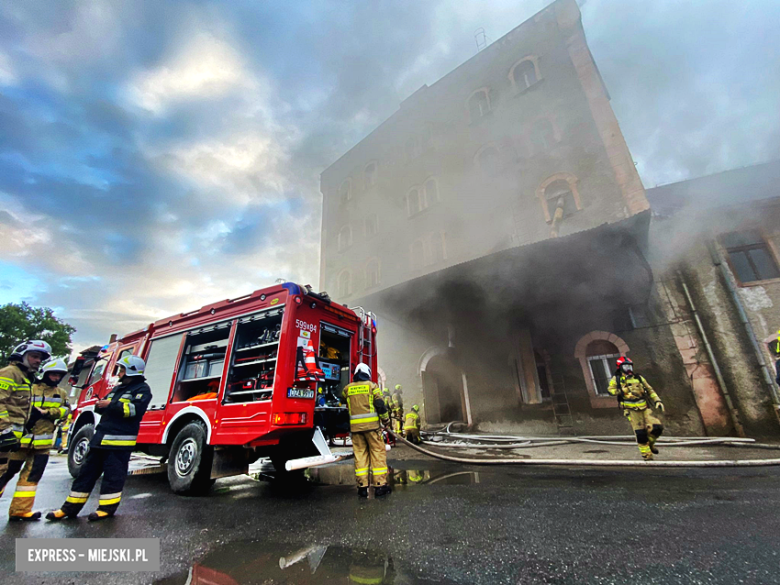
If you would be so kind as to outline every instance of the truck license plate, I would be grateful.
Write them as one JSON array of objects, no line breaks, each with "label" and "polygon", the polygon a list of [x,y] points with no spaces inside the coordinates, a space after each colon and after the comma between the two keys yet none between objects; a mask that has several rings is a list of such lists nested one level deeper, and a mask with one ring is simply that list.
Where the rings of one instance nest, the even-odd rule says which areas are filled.
[{"label": "truck license plate", "polygon": [[307,399],[312,399],[315,397],[315,393],[313,389],[299,388],[288,388],[287,396],[288,398]]}]

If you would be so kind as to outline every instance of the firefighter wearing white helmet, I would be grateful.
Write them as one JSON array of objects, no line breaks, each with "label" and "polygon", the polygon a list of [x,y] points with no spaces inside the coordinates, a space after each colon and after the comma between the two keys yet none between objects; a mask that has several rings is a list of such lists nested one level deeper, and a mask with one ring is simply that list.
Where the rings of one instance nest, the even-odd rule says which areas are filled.
[{"label": "firefighter wearing white helmet", "polygon": [[46,515],[48,520],[60,520],[67,517],[76,517],[86,502],[98,479],[102,476],[98,509],[89,515],[89,521],[101,520],[113,516],[119,506],[128,469],[130,456],[135,447],[141,420],[151,400],[152,393],[144,377],[145,362],[137,356],[128,355],[120,358],[116,363],[118,383],[107,396],[97,401],[94,411],[102,416],[90,443],[90,448],[79,474],[72,484],[71,491],[61,508]]},{"label": "firefighter wearing white helmet", "polygon": [[10,453],[18,449],[29,414],[31,389],[35,373],[42,362],[50,357],[51,349],[48,343],[38,340],[28,340],[16,346],[9,358],[9,365],[0,370],[0,477],[6,472]]},{"label": "firefighter wearing white helmet", "polygon": [[60,358],[44,363],[40,369],[42,376],[41,381],[32,386],[30,415],[25,428],[25,433],[21,439],[21,448],[10,454],[7,470],[0,477],[0,492],[14,476],[21,471],[10,506],[9,520],[36,520],[40,518],[40,512],[32,512],[38,484],[42,477],[49,459],[49,452],[53,445],[54,433],[56,422],[68,416],[70,410],[66,391],[57,386],[67,373],[67,364]]},{"label": "firefighter wearing white helmet", "polygon": [[373,478],[376,498],[390,493],[390,488],[387,484],[387,466],[385,444],[381,428],[390,421],[380,387],[371,381],[371,370],[369,366],[361,363],[354,369],[353,382],[344,387],[343,396],[348,408],[350,419],[350,428],[355,460],[355,471],[359,497],[368,497],[369,475]]}]

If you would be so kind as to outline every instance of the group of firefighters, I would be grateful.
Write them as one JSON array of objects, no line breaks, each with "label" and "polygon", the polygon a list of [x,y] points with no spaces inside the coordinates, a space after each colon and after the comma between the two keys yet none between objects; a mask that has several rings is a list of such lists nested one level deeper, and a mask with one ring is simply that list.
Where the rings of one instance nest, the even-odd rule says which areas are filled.
[{"label": "group of firefighters", "polygon": [[[37,339],[18,344],[9,358],[9,365],[0,370],[0,498],[9,481],[20,472],[9,510],[9,520],[39,520],[42,513],[33,510],[37,487],[44,473],[54,441],[55,427],[58,421],[67,420],[70,413],[67,395],[58,385],[67,372],[67,366],[62,359],[51,359],[51,349],[48,343]],[[102,476],[98,510],[89,515],[89,520],[94,521],[113,516],[120,502],[131,454],[134,449],[141,420],[151,399],[151,391],[144,377],[145,362],[137,356],[127,355],[117,360],[116,383],[107,396],[96,402],[95,411],[101,415],[86,458],[63,505],[46,516],[50,521],[76,517],[86,502],[98,479]],[[418,445],[421,441],[419,407],[415,404],[405,415],[401,385],[396,385],[393,393],[372,382],[372,374],[369,365],[359,363],[354,372],[352,382],[343,388],[343,397],[348,409],[359,497],[368,497],[368,487],[373,483],[375,498],[390,494],[383,428],[392,428],[395,433]],[[664,430],[662,422],[652,410],[665,413],[665,405],[645,378],[634,371],[632,360],[622,355],[616,362],[616,370],[609,383],[608,392],[615,396],[634,432],[641,456],[649,462],[658,451],[656,442]],[[780,385],[780,338],[776,344],[778,379]]]},{"label": "group of firefighters", "polygon": [[[63,359],[51,359],[51,347],[45,341],[31,340],[18,344],[9,358],[9,364],[0,370],[0,497],[11,478],[20,472],[9,510],[9,520],[39,520],[42,513],[33,510],[36,492],[48,462],[50,450],[54,447],[55,428],[58,422],[68,421],[70,410],[66,391],[58,386],[67,372],[67,366]],[[76,516],[86,502],[97,481],[102,476],[99,506],[88,518],[93,521],[112,516],[119,505],[132,451],[135,447],[141,420],[151,398],[151,392],[143,377],[145,364],[141,358],[131,355],[120,358],[117,363],[117,383],[106,397],[96,402],[95,411],[101,415],[84,462],[62,507],[47,514],[46,518],[54,521]]]}]

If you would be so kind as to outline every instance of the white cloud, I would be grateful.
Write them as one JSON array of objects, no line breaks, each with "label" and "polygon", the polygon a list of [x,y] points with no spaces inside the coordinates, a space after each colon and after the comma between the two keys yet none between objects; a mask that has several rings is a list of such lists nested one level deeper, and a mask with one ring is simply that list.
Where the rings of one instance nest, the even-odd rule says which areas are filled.
[{"label": "white cloud", "polygon": [[10,58],[7,54],[0,52],[0,86],[4,85],[5,86],[15,85],[17,82],[17,75]]},{"label": "white cloud", "polygon": [[261,91],[258,81],[247,69],[240,55],[230,44],[207,33],[201,33],[192,37],[169,62],[155,69],[141,72],[135,75],[128,87],[129,95],[134,103],[157,114],[161,113],[170,105],[183,100],[216,98],[241,88],[253,92]]}]

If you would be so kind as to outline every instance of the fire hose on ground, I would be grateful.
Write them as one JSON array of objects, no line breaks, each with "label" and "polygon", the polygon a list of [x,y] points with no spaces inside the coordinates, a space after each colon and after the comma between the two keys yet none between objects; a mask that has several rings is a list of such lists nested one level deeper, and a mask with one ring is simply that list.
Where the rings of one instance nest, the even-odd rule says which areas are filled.
[{"label": "fire hose on ground", "polygon": [[[393,431],[388,431],[395,439],[416,451],[431,457],[445,461],[471,465],[511,465],[534,466],[576,466],[599,467],[663,467],[686,468],[753,467],[780,465],[780,458],[768,459],[698,461],[654,461],[630,460],[561,459],[517,459],[493,457],[482,458],[460,457],[438,453],[412,443]],[[530,446],[547,446],[578,442],[586,443],[628,445],[632,443],[605,440],[589,437],[568,437],[560,439],[516,437],[488,435],[467,435],[468,439],[484,440],[488,437],[497,442],[514,440],[519,447],[509,447],[505,445],[503,448],[524,448]],[[684,446],[721,444],[730,446],[755,447],[753,439],[716,438],[668,439],[657,444],[667,446]],[[493,449],[497,446],[484,444],[471,447]],[[762,444],[761,447],[779,449],[780,447]],[[614,439],[617,437],[604,437],[604,439]]]}]

